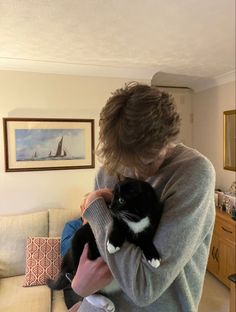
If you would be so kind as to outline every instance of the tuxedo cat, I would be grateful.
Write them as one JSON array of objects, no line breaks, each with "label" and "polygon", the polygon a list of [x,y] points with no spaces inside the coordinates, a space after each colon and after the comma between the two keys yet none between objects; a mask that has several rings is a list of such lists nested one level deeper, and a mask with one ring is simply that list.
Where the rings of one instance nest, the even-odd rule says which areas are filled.
[{"label": "tuxedo cat", "polygon": [[[113,219],[113,226],[106,245],[108,253],[113,254],[119,251],[125,240],[126,240],[140,247],[150,266],[157,268],[160,264],[160,256],[153,243],[153,238],[162,215],[163,205],[158,198],[154,190],[148,182],[127,178],[117,183],[113,191],[113,196],[111,202],[107,206]],[[88,258],[93,261],[100,256],[100,254],[92,231],[89,222],[77,230],[72,240],[72,246],[62,260],[61,271],[55,280],[48,280],[47,284],[51,289],[58,290],[65,288],[68,284],[68,272],[72,279],[79,264],[80,257],[83,251],[85,243],[88,243],[89,247]],[[105,288],[103,293],[109,293],[109,287]],[[114,311],[110,305],[106,311]],[[94,295],[85,298],[89,301]],[[110,290],[115,291],[114,288]]]}]

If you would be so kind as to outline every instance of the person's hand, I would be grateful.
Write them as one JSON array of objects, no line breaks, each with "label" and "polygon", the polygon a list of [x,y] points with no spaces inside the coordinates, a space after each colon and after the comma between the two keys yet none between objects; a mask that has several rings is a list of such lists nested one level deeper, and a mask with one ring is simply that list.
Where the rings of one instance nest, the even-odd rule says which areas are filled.
[{"label": "person's hand", "polygon": [[78,312],[78,310],[82,302],[80,301],[78,302],[69,309],[68,312]]},{"label": "person's hand", "polygon": [[86,224],[88,221],[83,217],[83,213],[85,209],[86,198],[85,196],[81,204],[80,205],[80,212],[82,217],[83,223],[84,224]]},{"label": "person's hand", "polygon": [[113,279],[112,275],[107,265],[104,260],[100,257],[93,261],[89,260],[87,256],[88,252],[88,244],[86,244],[82,253],[77,271],[72,281],[71,286],[74,291],[80,296],[85,297],[94,293],[108,285]]},{"label": "person's hand", "polygon": [[81,214],[83,215],[84,212],[91,203],[96,199],[102,196],[107,203],[111,202],[112,196],[112,190],[107,188],[103,188],[105,189],[100,189],[92,192],[87,195],[84,199],[80,206]]}]

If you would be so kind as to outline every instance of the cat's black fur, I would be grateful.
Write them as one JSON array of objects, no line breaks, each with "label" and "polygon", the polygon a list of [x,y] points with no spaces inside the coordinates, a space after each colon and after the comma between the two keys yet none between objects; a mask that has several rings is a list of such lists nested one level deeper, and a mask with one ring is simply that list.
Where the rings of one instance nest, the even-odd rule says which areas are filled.
[{"label": "cat's black fur", "polygon": [[[159,254],[152,241],[158,225],[160,221],[163,209],[163,205],[158,198],[154,190],[149,183],[128,178],[117,183],[113,191],[113,197],[111,203],[107,205],[113,218],[113,226],[107,244],[108,249],[112,247],[121,247],[125,240],[135,244],[141,248],[146,258],[151,264],[152,260],[160,260]],[[75,274],[85,244],[88,243],[89,247],[88,259],[93,260],[100,256],[93,233],[89,224],[87,223],[77,230],[72,240],[72,246],[62,260],[61,271],[56,279],[47,281],[47,285],[54,290],[59,290],[68,286],[69,282],[65,275],[67,273]],[[146,228],[134,232],[126,222],[130,221],[134,224],[147,217],[151,223],[146,225]]]}]

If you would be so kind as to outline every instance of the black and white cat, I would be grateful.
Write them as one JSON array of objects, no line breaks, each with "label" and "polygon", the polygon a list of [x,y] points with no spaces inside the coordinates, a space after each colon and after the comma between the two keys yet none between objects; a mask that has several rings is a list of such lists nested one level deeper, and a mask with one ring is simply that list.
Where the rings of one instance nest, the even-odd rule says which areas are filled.
[{"label": "black and white cat", "polygon": [[[157,268],[160,264],[160,256],[153,243],[153,238],[162,215],[163,205],[158,198],[154,190],[149,183],[142,181],[128,178],[117,183],[114,188],[111,203],[108,203],[108,208],[113,218],[113,226],[107,242],[107,249],[110,254],[118,252],[125,240],[126,240],[140,247],[150,266]],[[100,254],[92,231],[89,222],[77,230],[72,240],[72,244],[71,248],[63,258],[61,266],[61,271],[55,280],[48,280],[47,284],[51,289],[58,290],[65,288],[68,284],[68,272],[73,277],[76,271],[85,244],[88,243],[89,247],[88,259],[94,260],[100,256]],[[92,295],[85,298],[93,304],[103,308],[107,307],[107,311],[114,311],[114,305],[109,299],[103,296],[96,295]],[[100,291],[103,293],[115,292],[114,283]]]}]

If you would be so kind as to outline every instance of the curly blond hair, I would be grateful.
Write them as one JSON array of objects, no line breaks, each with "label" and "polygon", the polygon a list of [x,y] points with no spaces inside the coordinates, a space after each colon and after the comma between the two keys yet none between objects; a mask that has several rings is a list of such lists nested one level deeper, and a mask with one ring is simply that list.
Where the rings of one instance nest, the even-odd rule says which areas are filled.
[{"label": "curly blond hair", "polygon": [[100,128],[99,139],[99,143],[97,147],[97,154],[107,170],[109,174],[114,174],[120,171],[120,166],[125,166],[134,167],[141,171],[145,170],[144,165],[140,159],[152,159],[157,158],[160,152],[166,145],[174,140],[179,133],[180,123],[180,118],[176,110],[173,99],[170,95],[157,89],[157,87],[136,83],[129,83],[123,88],[116,90],[108,100],[106,104],[101,111],[99,124]]}]

